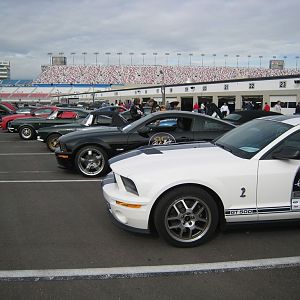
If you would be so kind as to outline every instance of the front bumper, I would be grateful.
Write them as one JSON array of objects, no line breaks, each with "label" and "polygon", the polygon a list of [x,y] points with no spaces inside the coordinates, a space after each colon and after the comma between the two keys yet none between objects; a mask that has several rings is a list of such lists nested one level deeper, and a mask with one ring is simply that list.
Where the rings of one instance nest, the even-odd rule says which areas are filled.
[{"label": "front bumper", "polygon": [[46,142],[45,141],[42,137],[41,139],[41,136],[37,136],[37,140],[42,142]]},{"label": "front bumper", "polygon": [[[110,214],[113,219],[113,223],[124,229],[134,232],[141,233],[151,233],[148,225],[151,206],[143,204],[140,208],[131,208],[122,206],[116,203],[118,201],[135,204],[139,202],[139,197],[135,195],[119,189],[117,183],[110,178],[111,174],[109,174],[102,182],[103,195],[106,201],[107,207]],[[141,202],[145,204],[145,198]]]},{"label": "front bumper", "polygon": [[12,133],[17,133],[18,131],[18,129],[12,127],[8,127],[7,130]]},{"label": "front bumper", "polygon": [[64,168],[71,169],[74,167],[73,158],[71,153],[61,152],[59,148],[57,148],[57,150],[55,152],[57,162],[59,166]]}]

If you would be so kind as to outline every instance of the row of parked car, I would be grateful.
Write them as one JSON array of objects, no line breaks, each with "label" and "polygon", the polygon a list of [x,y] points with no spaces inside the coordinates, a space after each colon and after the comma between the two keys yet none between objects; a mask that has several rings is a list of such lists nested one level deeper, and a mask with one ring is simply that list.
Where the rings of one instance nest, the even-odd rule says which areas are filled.
[{"label": "row of parked car", "polygon": [[[199,245],[211,238],[219,227],[229,224],[283,221],[300,219],[300,117],[277,115],[270,113],[247,111],[233,113],[225,121],[198,113],[181,111],[168,111],[152,113],[132,123],[129,111],[119,112],[118,108],[111,107],[105,110],[88,111],[80,109],[66,108],[55,108],[46,119],[34,115],[14,119],[7,128],[13,132],[18,132],[23,139],[36,139],[47,144],[48,148],[55,153],[58,165],[68,168],[73,168],[85,176],[106,176],[102,181],[102,190],[110,214],[114,222],[123,228],[137,232],[150,232],[155,231],[170,244],[180,247],[191,247]],[[268,117],[248,121],[266,114]]]}]

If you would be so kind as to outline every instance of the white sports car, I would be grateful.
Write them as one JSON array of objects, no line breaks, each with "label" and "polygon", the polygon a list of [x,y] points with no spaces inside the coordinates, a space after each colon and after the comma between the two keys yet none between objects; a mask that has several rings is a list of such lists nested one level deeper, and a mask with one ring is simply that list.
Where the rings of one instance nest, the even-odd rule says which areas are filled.
[{"label": "white sports car", "polygon": [[223,223],[246,222],[261,222],[279,220],[300,219],[300,116],[274,116],[254,120],[232,130],[212,143],[202,143],[154,147],[136,150],[116,157],[110,160],[112,172],[103,181],[102,186],[104,196],[113,219],[127,229],[144,232],[148,232],[155,228],[168,243],[181,247],[191,247],[201,244],[213,235],[219,225]]}]

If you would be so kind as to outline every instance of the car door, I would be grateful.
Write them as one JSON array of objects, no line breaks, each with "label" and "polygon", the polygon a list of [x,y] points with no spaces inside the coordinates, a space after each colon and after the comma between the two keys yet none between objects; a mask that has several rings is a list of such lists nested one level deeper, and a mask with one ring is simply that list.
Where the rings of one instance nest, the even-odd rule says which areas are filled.
[{"label": "car door", "polygon": [[204,116],[198,115],[195,116],[194,136],[195,140],[199,141],[203,140],[210,141],[222,135],[233,128],[235,128],[233,126],[224,122],[220,121],[216,119],[210,118]]},{"label": "car door", "polygon": [[[135,149],[140,146],[149,145],[160,145],[174,143],[194,141],[194,137],[193,130],[194,120],[192,116],[158,116],[150,120],[129,134],[128,137],[127,150]],[[149,131],[145,133],[139,131],[144,128],[148,128]]]},{"label": "car door", "polygon": [[297,148],[300,152],[300,131],[296,132],[291,134],[287,137],[268,153],[264,158],[259,161],[257,195],[257,207],[259,216],[259,220],[268,220],[289,219],[300,218],[300,159],[282,159],[274,158],[278,152],[285,147],[290,147]]}]

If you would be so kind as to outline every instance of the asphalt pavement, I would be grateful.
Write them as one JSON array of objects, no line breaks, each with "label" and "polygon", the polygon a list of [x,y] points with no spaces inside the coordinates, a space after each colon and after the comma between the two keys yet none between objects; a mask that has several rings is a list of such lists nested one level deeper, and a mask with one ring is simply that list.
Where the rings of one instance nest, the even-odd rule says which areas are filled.
[{"label": "asphalt pavement", "polygon": [[[300,227],[298,223],[282,226],[234,228],[218,233],[214,239],[199,247],[190,249],[172,248],[157,236],[134,234],[120,229],[112,223],[107,212],[100,185],[101,178],[91,179],[82,176],[73,171],[69,171],[58,168],[54,154],[49,152],[45,144],[37,141],[23,141],[15,134],[0,131],[0,271],[39,270],[57,270],[107,268],[166,266],[197,264],[294,257],[300,255]],[[0,299],[82,299],[88,297],[92,299],[178,299],[194,297],[200,298],[222,299],[229,297],[235,299],[283,299],[298,299],[300,288],[300,267],[271,267],[267,269],[251,270],[241,269],[215,272],[166,274],[158,272],[149,276],[138,276],[119,278],[98,279],[92,276],[83,280],[71,278],[44,281],[39,279],[26,281],[0,280]]]}]

